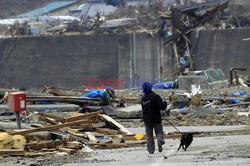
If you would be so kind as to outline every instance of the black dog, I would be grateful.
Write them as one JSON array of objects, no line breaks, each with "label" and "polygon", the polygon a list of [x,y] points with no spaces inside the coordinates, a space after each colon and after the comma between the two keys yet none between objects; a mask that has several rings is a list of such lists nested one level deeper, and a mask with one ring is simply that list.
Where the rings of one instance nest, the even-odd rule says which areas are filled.
[{"label": "black dog", "polygon": [[193,140],[193,134],[191,133],[183,133],[181,138],[179,148],[177,150],[178,152],[181,147],[182,147],[183,150],[184,148],[185,152],[188,147],[189,147]]}]

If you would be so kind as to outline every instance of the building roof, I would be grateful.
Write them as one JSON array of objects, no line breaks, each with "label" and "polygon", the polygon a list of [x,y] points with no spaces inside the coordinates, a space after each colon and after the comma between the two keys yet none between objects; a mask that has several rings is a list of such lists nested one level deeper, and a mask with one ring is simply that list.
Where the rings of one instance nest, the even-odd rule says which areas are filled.
[{"label": "building roof", "polygon": [[[88,0],[88,3],[83,6],[81,10],[82,10],[82,15],[85,17],[89,16],[91,17],[95,16],[97,12],[102,12],[100,13],[106,15],[113,12],[117,9],[117,8],[111,5],[107,5],[105,1],[104,3],[104,0]],[[148,5],[150,1],[148,0],[127,0],[126,2],[128,6],[146,5]],[[164,3],[173,3],[177,0],[164,0]]]},{"label": "building roof", "polygon": [[48,4],[44,6],[28,12],[17,16],[18,17],[25,17],[40,16],[58,9],[66,7],[78,2],[80,1],[78,0],[68,0],[66,1],[56,1],[49,3]]}]

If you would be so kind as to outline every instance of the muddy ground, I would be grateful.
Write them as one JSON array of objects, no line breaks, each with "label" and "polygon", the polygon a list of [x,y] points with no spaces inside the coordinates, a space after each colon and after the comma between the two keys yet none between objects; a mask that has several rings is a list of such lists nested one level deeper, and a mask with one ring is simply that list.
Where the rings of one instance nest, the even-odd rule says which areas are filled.
[{"label": "muddy ground", "polygon": [[249,136],[239,136],[235,136],[203,137],[199,138],[195,138],[194,141],[187,151],[181,150],[177,152],[176,150],[178,146],[179,142],[178,140],[167,140],[166,144],[163,147],[164,151],[161,153],[157,152],[149,158],[145,147],[140,147],[132,148],[124,150],[107,150],[97,151],[93,154],[91,158],[87,158],[79,163],[75,163],[67,164],[65,165],[76,166],[84,165],[93,166],[101,166],[120,165],[124,166],[128,165],[133,166],[141,165],[152,166],[163,166],[167,165],[176,166],[211,165],[221,165],[225,166],[232,165],[242,165],[246,166],[250,164],[250,152],[249,148],[250,143]]}]

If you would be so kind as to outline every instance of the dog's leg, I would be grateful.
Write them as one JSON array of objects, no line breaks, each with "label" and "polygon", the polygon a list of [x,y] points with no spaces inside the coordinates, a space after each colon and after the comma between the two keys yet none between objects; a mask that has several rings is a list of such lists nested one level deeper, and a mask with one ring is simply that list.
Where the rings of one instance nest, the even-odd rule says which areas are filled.
[{"label": "dog's leg", "polygon": [[179,149],[180,149],[182,144],[180,143],[179,147],[178,147],[177,151],[179,151]]}]

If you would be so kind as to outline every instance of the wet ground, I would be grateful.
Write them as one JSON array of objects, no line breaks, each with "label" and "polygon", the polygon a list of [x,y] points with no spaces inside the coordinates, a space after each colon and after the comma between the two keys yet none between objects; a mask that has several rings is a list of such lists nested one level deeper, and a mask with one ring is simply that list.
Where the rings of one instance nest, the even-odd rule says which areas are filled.
[{"label": "wet ground", "polygon": [[250,135],[239,136],[227,136],[209,137],[195,138],[190,148],[186,151],[181,150],[177,152],[176,150],[179,144],[179,140],[167,140],[162,153],[156,152],[153,156],[149,157],[146,151],[146,147],[141,147],[125,149],[111,150],[99,150],[95,151],[91,157],[85,159],[78,163],[64,164],[67,166],[78,166],[82,165],[95,166],[110,166],[114,165],[135,166],[141,165],[152,166],[158,166],[169,165],[173,166],[200,165],[228,165],[250,165]]},{"label": "wet ground", "polygon": [[[46,157],[25,158],[19,157],[4,157],[0,158],[0,166],[17,165],[28,165],[32,164],[39,165],[55,165],[76,166],[80,166],[84,165],[89,166],[111,166],[115,165],[134,166],[142,165],[151,166],[158,166],[169,165],[173,166],[200,165],[223,165],[227,166],[236,165],[250,165],[250,126],[186,126],[177,128],[183,132],[205,132],[202,137],[194,137],[194,140],[190,147],[185,151],[182,150],[176,151],[179,145],[179,139],[167,139],[166,143],[163,147],[164,151],[160,153],[156,150],[155,154],[149,157],[146,149],[146,145],[132,148],[115,149],[105,150],[96,150],[89,154],[78,155],[80,154],[58,156],[56,155],[50,155]],[[144,133],[144,128],[130,128],[131,131],[135,133]],[[171,127],[164,127],[164,131],[172,133],[176,131]]]}]

